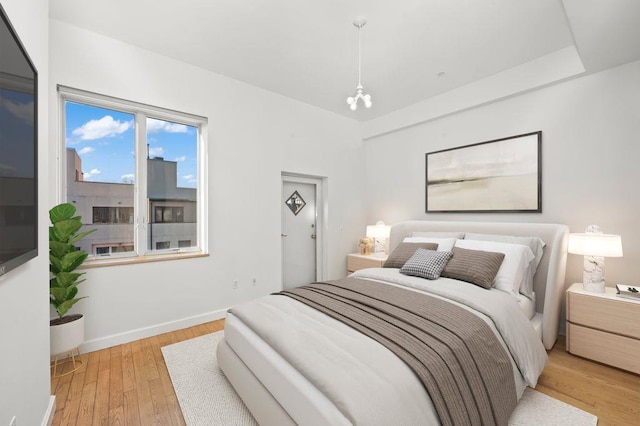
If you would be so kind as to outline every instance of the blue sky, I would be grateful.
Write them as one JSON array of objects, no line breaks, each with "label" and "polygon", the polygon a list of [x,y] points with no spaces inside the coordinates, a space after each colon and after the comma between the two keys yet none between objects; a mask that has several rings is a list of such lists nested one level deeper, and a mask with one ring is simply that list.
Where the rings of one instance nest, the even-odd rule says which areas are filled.
[{"label": "blue sky", "polygon": [[[66,102],[66,147],[75,148],[82,161],[82,169],[85,181],[119,183],[130,183],[134,182],[135,162],[134,156],[135,148],[135,136],[134,115],[107,109],[70,102]],[[166,161],[177,161],[178,187],[196,188],[197,164],[197,131],[195,127],[152,119],[147,119],[147,140],[149,147],[149,158],[163,157]]]}]

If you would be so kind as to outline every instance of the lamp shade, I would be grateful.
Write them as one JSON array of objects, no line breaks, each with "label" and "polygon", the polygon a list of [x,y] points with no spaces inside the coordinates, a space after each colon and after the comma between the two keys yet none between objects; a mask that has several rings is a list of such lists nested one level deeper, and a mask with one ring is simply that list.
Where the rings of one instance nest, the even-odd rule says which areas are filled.
[{"label": "lamp shade", "polygon": [[623,253],[622,249],[621,236],[610,234],[586,233],[573,233],[569,235],[568,248],[569,253],[588,256],[609,257],[622,257]]},{"label": "lamp shade", "polygon": [[385,239],[389,238],[390,234],[390,226],[386,226],[383,222],[379,222],[375,225],[367,226],[366,236],[371,238],[380,239]]}]

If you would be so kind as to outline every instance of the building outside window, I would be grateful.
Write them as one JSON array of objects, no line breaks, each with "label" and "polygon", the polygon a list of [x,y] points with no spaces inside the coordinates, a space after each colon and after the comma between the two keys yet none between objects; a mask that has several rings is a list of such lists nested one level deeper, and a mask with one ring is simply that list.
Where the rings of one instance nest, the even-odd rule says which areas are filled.
[{"label": "building outside window", "polygon": [[113,246],[95,246],[93,251],[96,256],[108,256],[114,253],[125,253],[133,251],[133,243],[128,244]]},{"label": "building outside window", "polygon": [[170,242],[168,241],[159,241],[155,243],[155,245],[157,250],[168,249],[170,248]]},{"label": "building outside window", "polygon": [[155,223],[180,223],[184,222],[184,207],[166,206],[155,206],[154,211],[155,211],[154,220]]},{"label": "building outside window", "polygon": [[134,219],[134,211],[133,207],[93,207],[93,224],[102,223],[102,224],[109,223],[133,223]]},{"label": "building outside window", "polygon": [[60,88],[60,98],[63,108],[64,143],[66,152],[65,179],[65,194],[67,201],[73,203],[82,217],[86,229],[96,228],[97,232],[92,233],[80,242],[83,249],[100,258],[116,256],[137,256],[152,254],[155,250],[184,249],[207,251],[204,239],[206,201],[202,198],[207,191],[200,191],[199,182],[204,182],[200,175],[206,168],[201,154],[205,151],[203,142],[207,119],[83,92],[72,89]]}]

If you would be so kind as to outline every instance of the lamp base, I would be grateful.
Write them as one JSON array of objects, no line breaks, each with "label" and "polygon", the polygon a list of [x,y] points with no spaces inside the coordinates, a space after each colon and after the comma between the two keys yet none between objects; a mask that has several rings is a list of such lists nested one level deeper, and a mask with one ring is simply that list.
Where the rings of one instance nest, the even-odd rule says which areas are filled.
[{"label": "lamp base", "polygon": [[603,293],[605,292],[605,266],[604,257],[594,256],[584,256],[583,284],[585,290],[590,292]]},{"label": "lamp base", "polygon": [[384,238],[375,238],[374,253],[381,253],[386,255],[388,250],[388,239]]},{"label": "lamp base", "polygon": [[605,293],[605,284],[604,280],[599,282],[583,282],[583,287],[585,291],[587,291],[597,293]]}]

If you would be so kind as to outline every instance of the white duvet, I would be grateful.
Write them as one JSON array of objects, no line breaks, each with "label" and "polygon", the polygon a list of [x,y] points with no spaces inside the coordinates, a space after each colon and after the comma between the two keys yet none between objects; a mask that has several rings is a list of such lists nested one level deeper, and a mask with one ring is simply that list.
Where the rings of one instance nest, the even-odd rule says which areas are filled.
[{"label": "white duvet", "polygon": [[[225,339],[298,424],[358,424],[377,425],[400,424],[438,424],[437,415],[428,395],[419,379],[408,366],[383,346],[346,325],[288,297],[280,296],[267,296],[232,308],[225,331]],[[519,399],[526,385],[534,386],[547,361],[547,355],[541,342],[514,298],[497,290],[486,290],[470,284],[444,278],[434,281],[401,275],[396,268],[360,270],[351,276],[404,286],[414,291],[422,291],[452,300],[475,313],[488,323],[511,355],[515,381]],[[268,345],[252,344],[249,336],[254,334]],[[310,410],[303,407],[313,403],[323,409]]]}]

